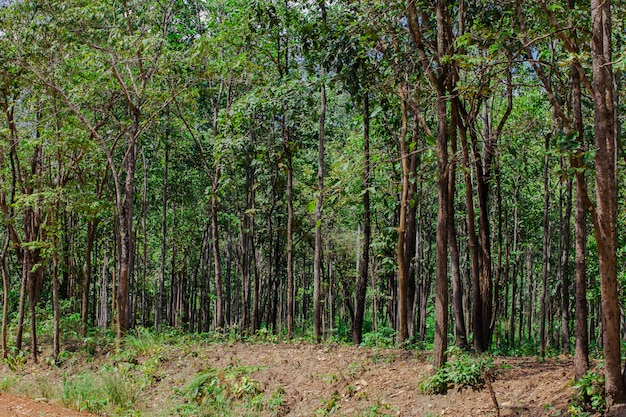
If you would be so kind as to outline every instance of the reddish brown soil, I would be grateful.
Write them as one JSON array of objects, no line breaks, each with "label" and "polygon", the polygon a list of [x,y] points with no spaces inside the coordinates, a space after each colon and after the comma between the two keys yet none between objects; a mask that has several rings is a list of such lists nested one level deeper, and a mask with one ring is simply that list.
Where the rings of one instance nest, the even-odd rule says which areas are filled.
[{"label": "reddish brown soil", "polygon": [[[320,415],[347,416],[376,415],[403,416],[496,416],[496,409],[488,390],[450,390],[447,395],[425,395],[416,388],[426,374],[432,370],[427,352],[363,348],[337,345],[313,345],[305,343],[254,344],[234,343],[218,345],[208,345],[197,343],[182,349],[163,349],[161,378],[143,392],[137,407],[142,416],[171,416],[174,405],[182,400],[173,394],[176,388],[184,388],[198,371],[209,368],[221,368],[231,365],[240,365],[260,367],[249,376],[260,382],[262,389],[268,395],[276,391],[284,391],[284,407],[279,411],[261,412],[257,415],[315,416]],[[499,358],[495,360],[496,378],[492,385],[503,416],[567,416],[567,403],[573,392],[570,383],[573,377],[573,365],[570,357],[560,357],[539,361],[535,358]],[[32,401],[2,393],[0,397],[0,416],[62,416],[75,417],[88,415],[69,411],[44,403]],[[60,378],[62,372],[79,373],[83,366],[97,369],[100,365],[97,358],[93,363],[78,363],[62,370],[42,369],[51,379]],[[336,407],[331,412],[328,406],[333,397]],[[26,372],[35,373],[34,368]]]},{"label": "reddish brown soil", "polygon": [[38,401],[27,399],[6,393],[0,393],[0,416],[5,417],[84,417],[90,415],[66,409],[56,405],[47,403],[47,400],[43,399]]}]

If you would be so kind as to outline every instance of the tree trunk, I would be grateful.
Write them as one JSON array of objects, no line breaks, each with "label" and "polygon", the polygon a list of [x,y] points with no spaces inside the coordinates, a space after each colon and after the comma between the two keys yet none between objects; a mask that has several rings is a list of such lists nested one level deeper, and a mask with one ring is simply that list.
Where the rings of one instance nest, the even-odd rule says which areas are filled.
[{"label": "tree trunk", "polygon": [[[436,287],[435,310],[435,334],[433,355],[435,368],[445,365],[446,360],[448,325],[448,252],[448,226],[449,218],[447,189],[448,185],[448,168],[447,137],[448,133],[447,124],[447,102],[443,85],[440,85],[437,100],[437,112],[438,126],[436,147],[438,158],[438,207],[436,241]],[[442,7],[438,7],[438,14],[443,13]],[[442,18],[438,16],[438,20]]]},{"label": "tree trunk", "polygon": [[576,179],[575,233],[575,301],[576,307],[575,320],[576,324],[575,329],[576,338],[575,343],[575,379],[582,377],[589,368],[589,341],[587,328],[588,310],[588,305],[586,296],[587,288],[586,263],[586,253],[587,231],[585,199],[586,193],[586,183],[583,166],[582,153],[585,148],[584,135],[584,129],[581,98],[581,83],[578,71],[572,66],[571,72],[572,86],[572,106],[574,118],[574,125],[579,145],[579,149],[570,160],[570,164],[576,171],[575,175]]},{"label": "tree trunk", "polygon": [[155,322],[155,328],[160,331],[163,320],[163,313],[165,306],[165,269],[167,253],[167,206],[168,198],[168,175],[170,148],[167,136],[166,138],[165,145],[165,156],[163,172],[162,195],[161,231],[161,249],[160,260],[159,279],[158,302],[156,309]]},{"label": "tree trunk", "polygon": [[[566,182],[566,204],[564,217],[562,227],[562,236],[563,238],[561,256],[561,294],[562,298],[561,313],[561,332],[563,352],[569,354],[570,350],[569,314],[570,306],[570,280],[569,269],[570,247],[571,234],[570,230],[571,224],[572,198],[572,179],[568,178]],[[565,169],[565,162],[563,161],[563,166]]]},{"label": "tree trunk", "polygon": [[550,201],[549,178],[549,143],[550,135],[547,135],[545,139],[544,173],[544,201],[543,224],[543,263],[542,290],[540,304],[540,357],[545,357],[546,343],[546,320],[548,297],[548,277],[550,276],[551,234],[549,219]]},{"label": "tree trunk", "polygon": [[457,132],[457,128],[459,124],[458,113],[455,109],[456,103],[452,101],[452,123],[450,136],[451,144],[452,159],[450,163],[448,177],[448,205],[449,213],[448,234],[450,255],[452,274],[452,286],[455,332],[455,342],[456,346],[466,349],[468,348],[464,316],[463,301],[463,292],[460,267],[460,257],[455,224],[455,213],[454,204],[455,200],[456,180]]},{"label": "tree trunk", "polygon": [[140,114],[137,110],[133,115],[133,123],[129,131],[130,139],[126,156],[126,167],[125,165],[126,176],[124,186],[124,196],[119,214],[121,246],[120,251],[120,258],[117,297],[117,343],[119,344],[121,340],[121,336],[129,329],[129,312],[130,279],[132,272],[132,265],[134,249],[133,238],[133,205],[135,174],[137,155],[137,140],[140,133]]},{"label": "tree trunk", "polygon": [[2,274],[3,296],[2,321],[2,356],[4,360],[8,357],[7,342],[8,305],[9,301],[9,277],[6,266],[6,257],[10,240],[8,232],[0,256],[0,266]]},{"label": "tree trunk", "polygon": [[21,249],[23,255],[22,256],[22,268],[20,288],[20,295],[18,311],[18,323],[16,335],[16,347],[18,351],[22,351],[22,343],[23,331],[25,312],[26,294],[27,288],[27,266],[25,263],[26,249]]},{"label": "tree trunk", "polygon": [[143,247],[142,268],[141,299],[141,326],[145,328],[147,319],[146,296],[146,283],[148,263],[147,226],[147,173],[148,169],[145,154],[145,149],[142,148],[143,174],[142,203],[142,215],[141,219],[142,225]]},{"label": "tree trunk", "polygon": [[214,276],[216,297],[216,301],[215,310],[216,310],[215,325],[217,331],[223,331],[225,326],[224,313],[224,304],[222,282],[222,275],[220,255],[219,244],[218,211],[218,205],[217,194],[221,173],[220,163],[216,161],[215,171],[213,180],[211,198],[211,225],[213,244]]},{"label": "tree trunk", "polygon": [[[53,251],[53,262],[52,266],[53,272],[53,339],[53,358],[55,363],[57,363],[60,350],[60,337],[59,333],[60,329],[60,320],[59,297],[58,263],[58,255],[56,251]],[[56,238],[53,244],[56,249],[57,246]]]},{"label": "tree trunk", "polygon": [[617,236],[616,232],[617,216],[616,151],[614,91],[612,68],[611,21],[611,0],[591,0],[592,28],[592,42],[594,121],[594,131],[596,143],[596,184],[597,218],[596,239],[598,247],[602,312],[603,343],[605,363],[605,386],[607,407],[621,403],[625,401],[624,384],[621,372],[620,354],[619,307],[617,284]]},{"label": "tree trunk", "polygon": [[371,181],[370,176],[370,122],[369,95],[366,91],[363,98],[363,159],[364,157],[363,167],[363,240],[361,249],[362,253],[358,276],[355,287],[355,297],[354,318],[352,322],[352,343],[356,345],[360,344],[362,340],[362,335],[368,277],[369,254],[369,250],[371,235],[370,196],[369,190]]},{"label": "tree trunk", "polygon": [[405,342],[408,337],[408,326],[407,322],[408,316],[407,296],[408,282],[408,268],[405,249],[406,216],[407,212],[409,183],[409,171],[406,139],[408,122],[407,107],[405,97],[404,86],[402,86],[401,96],[402,98],[401,106],[402,110],[402,123],[400,139],[400,158],[402,169],[402,182],[400,200],[400,206],[397,247],[398,267],[398,336],[397,334],[398,344]]}]

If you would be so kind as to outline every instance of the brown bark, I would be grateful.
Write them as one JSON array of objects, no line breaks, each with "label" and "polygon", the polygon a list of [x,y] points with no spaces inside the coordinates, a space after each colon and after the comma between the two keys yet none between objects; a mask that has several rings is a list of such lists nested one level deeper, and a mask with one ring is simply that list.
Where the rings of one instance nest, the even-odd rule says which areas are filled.
[{"label": "brown bark", "polygon": [[452,122],[450,136],[450,143],[452,156],[448,176],[448,203],[449,215],[448,234],[451,266],[452,272],[452,290],[453,300],[455,335],[455,342],[456,346],[466,349],[468,348],[463,303],[463,289],[462,285],[459,248],[457,237],[455,221],[455,211],[454,207],[456,190],[456,164],[458,148],[457,145],[457,128],[460,122],[458,118],[458,109],[456,109],[456,104],[453,100],[451,104],[452,112]]},{"label": "brown bark", "polygon": [[[566,183],[565,197],[566,201],[565,212],[562,224],[562,236],[561,265],[561,333],[563,352],[569,354],[570,350],[569,314],[570,308],[570,278],[569,267],[570,249],[571,231],[572,191],[572,178],[567,178]],[[565,161],[562,161],[563,168],[565,168]]]},{"label": "brown bark", "polygon": [[156,306],[155,317],[155,328],[160,331],[163,320],[163,314],[165,307],[165,269],[167,253],[167,220],[168,198],[168,173],[169,165],[170,145],[168,141],[168,130],[166,127],[166,136],[164,146],[165,156],[164,160],[162,188],[161,209],[161,246],[159,274],[158,305]]},{"label": "brown bark", "polygon": [[405,239],[407,208],[408,204],[409,176],[408,155],[406,143],[406,139],[408,122],[407,108],[404,91],[401,91],[402,102],[401,103],[401,118],[402,122],[400,138],[400,158],[402,170],[402,180],[400,200],[400,207],[398,233],[397,247],[398,267],[398,336],[397,334],[398,343],[401,344],[408,338],[408,326],[407,322],[408,314],[407,298],[408,280],[408,268],[405,250]]},{"label": "brown bark", "polygon": [[550,200],[549,179],[549,141],[551,135],[547,135],[545,139],[544,174],[544,201],[543,224],[543,264],[542,287],[540,306],[540,357],[544,357],[546,349],[546,321],[548,297],[548,278],[550,275],[551,259],[551,233],[549,221]]},{"label": "brown bark", "polygon": [[452,52],[450,21],[449,14],[445,0],[437,0],[435,7],[436,35],[436,47],[433,51],[435,66],[430,60],[427,53],[421,26],[421,22],[414,0],[407,0],[406,14],[411,38],[416,48],[425,74],[437,95],[436,107],[437,123],[437,131],[436,146],[437,158],[438,208],[436,238],[435,332],[433,359],[433,365],[440,368],[446,361],[448,317],[448,267],[447,263],[448,251],[448,224],[449,220],[448,197],[448,134],[447,107],[448,97],[446,93],[446,86],[450,72],[449,65],[441,62],[442,58]]},{"label": "brown bark", "polygon": [[589,368],[589,343],[587,327],[588,305],[586,295],[587,286],[586,265],[586,252],[587,230],[585,201],[586,187],[586,182],[584,174],[584,163],[582,159],[582,152],[585,148],[584,137],[584,129],[582,113],[580,80],[577,71],[571,71],[572,85],[572,106],[574,118],[574,125],[579,145],[579,149],[570,160],[570,165],[575,169],[576,189],[575,222],[575,301],[576,307],[575,320],[576,324],[575,329],[575,374],[576,378],[582,377]]},{"label": "brown bark", "polygon": [[7,233],[0,257],[0,266],[2,275],[3,295],[2,322],[2,334],[1,336],[2,340],[1,345],[3,358],[6,359],[8,355],[7,344],[8,305],[9,301],[9,277],[6,266],[6,257],[10,238],[8,233]]},{"label": "brown bark", "polygon": [[217,194],[221,173],[219,162],[216,163],[212,186],[211,201],[211,234],[213,245],[214,277],[215,290],[216,294],[215,315],[215,329],[218,331],[223,331],[225,327],[224,310],[224,303],[222,279],[222,272],[220,256],[219,241],[218,210],[218,203]]},{"label": "brown bark", "polygon": [[624,384],[621,373],[620,352],[620,327],[619,304],[617,288],[617,235],[616,231],[617,215],[616,150],[614,91],[612,68],[611,21],[611,0],[591,0],[592,28],[592,45],[594,120],[594,129],[596,148],[596,178],[597,226],[595,231],[598,248],[602,312],[603,343],[605,363],[605,387],[607,407],[621,403],[625,401]]},{"label": "brown bark", "polygon": [[[53,254],[52,264],[53,274],[53,358],[56,364],[60,351],[60,318],[59,295],[58,265],[58,255],[56,251]],[[56,248],[57,243],[55,238],[53,244]]]},{"label": "brown bark", "polygon": [[[294,244],[293,240],[294,230],[293,185],[293,166],[288,129],[285,125],[283,129],[285,135],[284,148],[286,160],[287,176],[286,192],[287,196],[287,237],[286,248],[287,280],[287,310],[288,332],[290,336],[293,334],[295,325],[295,293],[293,251]],[[319,340],[321,337],[321,318],[320,293],[318,288],[317,298],[314,297],[314,306],[318,304],[317,311],[318,315],[314,315],[314,322],[318,324],[314,326],[314,339]]]},{"label": "brown bark", "polygon": [[363,236],[361,262],[359,266],[358,276],[355,287],[355,298],[354,317],[352,323],[352,343],[356,345],[360,344],[362,340],[362,329],[365,309],[366,293],[368,280],[369,254],[369,250],[371,235],[370,196],[370,141],[370,122],[369,95],[366,91],[363,98],[363,116],[364,120],[363,125],[363,191]]}]

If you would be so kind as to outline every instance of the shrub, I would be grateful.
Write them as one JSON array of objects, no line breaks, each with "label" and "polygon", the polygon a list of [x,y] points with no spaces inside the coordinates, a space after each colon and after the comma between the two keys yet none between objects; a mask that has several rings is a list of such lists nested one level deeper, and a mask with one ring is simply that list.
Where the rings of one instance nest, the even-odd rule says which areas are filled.
[{"label": "shrub", "polygon": [[580,378],[574,383],[573,388],[578,391],[572,396],[568,410],[571,416],[583,416],[589,413],[603,413],[606,407],[604,384],[604,375],[597,372],[589,370]]},{"label": "shrub", "polygon": [[493,359],[489,357],[472,355],[465,353],[458,348],[454,347],[448,351],[449,359],[443,366],[437,369],[435,373],[419,384],[420,391],[430,394],[443,394],[451,387],[457,386],[460,389],[469,388],[476,390],[484,389],[485,383],[485,375],[493,366]]}]

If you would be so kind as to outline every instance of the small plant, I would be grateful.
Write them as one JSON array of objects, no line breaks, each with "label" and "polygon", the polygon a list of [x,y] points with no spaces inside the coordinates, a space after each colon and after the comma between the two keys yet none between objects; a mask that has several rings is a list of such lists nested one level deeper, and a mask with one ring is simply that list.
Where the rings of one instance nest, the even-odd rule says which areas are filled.
[{"label": "small plant", "polygon": [[123,410],[128,410],[132,409],[138,397],[139,393],[142,389],[143,384],[141,381],[133,380],[131,376],[122,368],[105,368],[102,374],[102,388],[110,403],[118,407]]},{"label": "small plant", "polygon": [[107,404],[107,400],[104,397],[99,383],[93,374],[89,373],[81,374],[74,378],[68,378],[66,374],[63,377],[63,383],[62,402],[67,406],[75,409],[79,411],[85,411],[97,413],[103,410]]},{"label": "small plant", "polygon": [[571,416],[584,416],[588,413],[603,413],[606,407],[604,384],[604,375],[590,370],[585,373],[582,377],[577,380],[573,386],[578,392],[572,396],[568,410]]},{"label": "small plant", "polygon": [[15,384],[15,378],[10,376],[4,376],[0,381],[0,392],[5,392],[9,391],[11,387]]},{"label": "small plant", "polygon": [[474,390],[479,390],[485,387],[485,375],[493,366],[493,359],[483,356],[474,356],[465,353],[458,348],[454,347],[448,351],[450,358],[442,367],[438,368],[435,374],[420,383],[419,388],[424,392],[430,394],[444,394],[450,386],[455,386],[460,389],[471,388]]},{"label": "small plant", "polygon": [[[260,383],[249,376],[249,373],[259,369],[254,367],[236,366],[231,365],[223,369],[215,369],[211,368],[198,373],[191,382],[186,389],[178,392],[195,404],[201,412],[199,415],[206,416],[224,416],[233,414],[238,415],[234,410],[238,408],[251,409],[258,411],[271,407],[266,403]],[[188,413],[194,407],[179,407],[177,412],[181,415]],[[273,397],[274,402],[278,399]]]},{"label": "small plant", "polygon": [[370,332],[363,334],[363,340],[361,346],[377,348],[387,348],[394,347],[396,338],[397,332],[391,328],[385,327],[381,327],[378,332]]},{"label": "small plant", "polygon": [[161,348],[163,342],[160,337],[147,329],[139,328],[134,333],[130,333],[127,335],[125,340],[126,346],[135,351],[140,355],[149,355],[158,354]]},{"label": "small plant", "polygon": [[333,384],[339,380],[339,376],[333,373],[328,373],[330,374],[324,374],[320,375],[320,378],[324,380],[325,382],[329,384]]},{"label": "small plant", "polygon": [[37,384],[39,388],[41,396],[41,397],[46,398],[52,398],[54,395],[53,388],[50,383],[49,378],[41,376],[40,376],[38,377],[37,378]]},{"label": "small plant", "polygon": [[3,359],[11,371],[16,372],[21,371],[26,363],[26,355],[24,351],[16,351],[11,354],[7,355],[7,358]]},{"label": "small plant", "polygon": [[381,403],[378,399],[375,403],[359,414],[360,417],[374,417],[385,416],[383,417],[391,416],[391,409],[389,405],[385,403]]},{"label": "small plant", "polygon": [[323,406],[316,410],[316,415],[321,416],[327,416],[335,412],[339,407],[338,403],[341,399],[340,394],[336,391],[332,393],[330,398],[328,399],[323,398],[321,401]]}]

